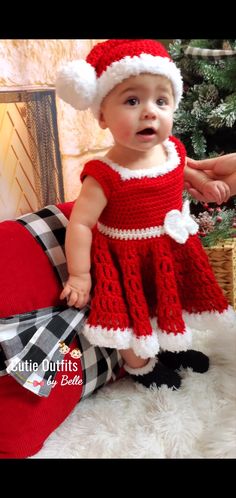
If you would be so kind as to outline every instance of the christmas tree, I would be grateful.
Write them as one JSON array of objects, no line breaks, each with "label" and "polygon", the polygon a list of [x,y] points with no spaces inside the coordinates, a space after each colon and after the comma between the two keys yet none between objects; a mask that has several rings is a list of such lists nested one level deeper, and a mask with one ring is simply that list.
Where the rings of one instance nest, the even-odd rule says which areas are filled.
[{"label": "christmas tree", "polygon": [[[214,157],[236,151],[236,40],[200,40],[176,40],[168,46],[169,52],[182,74],[184,83],[184,95],[179,107],[175,114],[173,132],[185,145],[188,156],[197,159],[203,159],[209,157]],[[213,245],[221,240],[235,235],[235,200],[231,198],[221,211],[219,207],[200,204],[192,206],[191,210],[196,216],[200,227],[199,234],[202,238],[203,244],[207,246]]]},{"label": "christmas tree", "polygon": [[175,114],[174,134],[182,140],[187,150],[187,154],[194,159],[202,159],[236,151],[236,40],[199,40],[175,40],[169,47],[169,51],[176,64],[180,68],[184,82],[184,95],[178,110]]}]

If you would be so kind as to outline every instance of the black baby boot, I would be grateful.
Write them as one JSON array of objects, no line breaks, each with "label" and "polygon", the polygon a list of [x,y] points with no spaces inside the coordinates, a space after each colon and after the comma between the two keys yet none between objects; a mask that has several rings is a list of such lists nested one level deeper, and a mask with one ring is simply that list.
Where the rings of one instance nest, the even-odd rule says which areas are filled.
[{"label": "black baby boot", "polygon": [[167,367],[174,370],[178,369],[182,366],[184,368],[192,368],[192,370],[199,373],[203,373],[207,371],[209,367],[209,359],[206,355],[199,351],[191,350],[186,350],[188,351],[172,352],[168,351],[164,351],[158,354],[159,360]]},{"label": "black baby boot", "polygon": [[179,374],[168,368],[164,365],[156,358],[151,358],[147,364],[143,367],[134,369],[125,364],[124,369],[129,373],[133,380],[140,383],[148,388],[153,385],[159,387],[164,384],[168,386],[168,388],[173,388],[177,389],[180,387],[181,381]]}]

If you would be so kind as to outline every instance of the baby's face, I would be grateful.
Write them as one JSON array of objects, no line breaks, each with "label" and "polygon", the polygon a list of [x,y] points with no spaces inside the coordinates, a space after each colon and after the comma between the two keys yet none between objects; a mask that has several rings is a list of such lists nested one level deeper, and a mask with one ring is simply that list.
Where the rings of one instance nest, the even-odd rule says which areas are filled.
[{"label": "baby's face", "polygon": [[145,74],[147,73],[136,76],[132,76],[116,86],[105,98],[102,104],[99,123],[102,128],[109,128],[113,136],[116,143],[129,148],[143,151],[163,142],[171,134],[173,122],[174,102],[173,90],[170,81],[165,77],[159,75]]}]

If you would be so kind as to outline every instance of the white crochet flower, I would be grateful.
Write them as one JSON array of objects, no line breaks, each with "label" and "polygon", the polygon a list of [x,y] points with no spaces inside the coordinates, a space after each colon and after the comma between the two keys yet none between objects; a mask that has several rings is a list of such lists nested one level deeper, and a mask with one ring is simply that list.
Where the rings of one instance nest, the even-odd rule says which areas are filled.
[{"label": "white crochet flower", "polygon": [[189,234],[193,235],[193,234],[197,233],[199,227],[197,223],[193,219],[190,215],[189,202],[187,199],[183,205],[182,212],[176,210],[172,210],[167,213],[164,220],[164,229],[167,234],[177,242],[182,244],[185,243],[188,238]]}]

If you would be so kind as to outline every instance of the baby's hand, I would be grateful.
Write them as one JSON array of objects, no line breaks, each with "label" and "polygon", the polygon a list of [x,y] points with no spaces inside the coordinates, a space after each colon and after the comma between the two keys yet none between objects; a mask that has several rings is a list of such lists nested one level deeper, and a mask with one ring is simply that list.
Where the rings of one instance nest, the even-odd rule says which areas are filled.
[{"label": "baby's hand", "polygon": [[205,183],[202,188],[202,193],[205,200],[205,201],[210,202],[215,202],[218,204],[222,204],[222,203],[227,201],[230,197],[230,189],[228,185],[225,182],[216,180],[217,181],[210,181]]},{"label": "baby's hand", "polygon": [[91,288],[91,277],[90,273],[84,273],[79,276],[70,275],[60,296],[60,300],[66,298],[68,306],[73,306],[77,308],[81,308],[86,305],[89,299],[89,295]]}]

